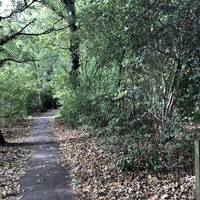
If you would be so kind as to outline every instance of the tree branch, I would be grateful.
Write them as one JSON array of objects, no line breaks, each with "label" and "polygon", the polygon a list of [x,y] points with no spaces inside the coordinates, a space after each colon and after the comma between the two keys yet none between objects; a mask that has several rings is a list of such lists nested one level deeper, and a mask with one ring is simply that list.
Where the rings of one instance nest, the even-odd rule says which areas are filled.
[{"label": "tree branch", "polygon": [[23,63],[28,62],[32,62],[39,61],[39,60],[32,58],[30,58],[22,60],[18,60],[14,58],[6,58],[1,60],[0,61],[0,67],[1,67],[7,62]]},{"label": "tree branch", "polygon": [[52,27],[52,28],[49,29],[39,33],[27,33],[23,32],[18,35],[22,35],[33,36],[38,36],[48,34],[52,32],[55,32],[63,30],[67,28],[68,27],[63,27],[56,29]]},{"label": "tree branch", "polygon": [[19,31],[11,35],[5,36],[5,37],[0,39],[0,45],[3,45],[9,41],[14,39],[24,31],[28,26],[36,21],[36,19],[33,20],[20,29]]},{"label": "tree branch", "polygon": [[55,28],[54,27],[56,23],[59,23],[57,22],[61,20],[59,20],[54,23],[52,27],[42,32],[38,33],[29,33],[23,32],[27,27],[36,21],[36,19],[34,19],[23,27],[17,32],[8,36],[4,36],[6,37],[0,39],[0,45],[3,45],[8,42],[12,40],[21,35],[32,36],[38,36],[48,34],[52,32],[55,32],[63,30],[67,28],[68,27]]}]

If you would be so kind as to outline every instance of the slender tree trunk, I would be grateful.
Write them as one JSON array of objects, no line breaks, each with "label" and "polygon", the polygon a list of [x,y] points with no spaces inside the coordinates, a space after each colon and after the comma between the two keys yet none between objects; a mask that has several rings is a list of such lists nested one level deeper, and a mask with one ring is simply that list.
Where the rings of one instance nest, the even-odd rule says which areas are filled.
[{"label": "slender tree trunk", "polygon": [[68,14],[68,19],[69,29],[71,33],[70,44],[71,63],[71,69],[72,71],[76,71],[80,66],[79,59],[79,46],[80,42],[79,37],[77,33],[78,28],[76,24],[76,15],[75,4],[75,0],[63,0],[63,2],[67,10]]},{"label": "slender tree trunk", "polygon": [[4,139],[3,135],[2,134],[0,129],[0,144],[5,144],[6,142]]},{"label": "slender tree trunk", "polygon": [[181,72],[181,66],[180,59],[178,59],[178,61],[175,73],[172,84],[171,89],[170,95],[167,105],[166,104],[165,115],[168,115],[166,116],[171,117],[173,110],[177,101],[178,96],[179,98],[180,92],[180,87],[182,79]]}]

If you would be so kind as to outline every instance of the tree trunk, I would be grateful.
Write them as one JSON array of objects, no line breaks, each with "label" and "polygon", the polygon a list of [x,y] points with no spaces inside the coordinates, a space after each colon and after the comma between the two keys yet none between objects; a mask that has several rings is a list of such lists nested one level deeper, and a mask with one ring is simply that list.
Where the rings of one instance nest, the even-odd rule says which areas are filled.
[{"label": "tree trunk", "polygon": [[6,142],[4,139],[3,135],[2,134],[0,129],[0,144],[5,144]]},{"label": "tree trunk", "polygon": [[79,49],[80,39],[77,33],[78,27],[76,25],[76,19],[75,4],[75,0],[63,0],[63,2],[67,10],[68,14],[68,19],[69,29],[71,33],[70,44],[71,63],[71,69],[72,71],[76,71],[80,66],[79,59]]},{"label": "tree trunk", "polygon": [[177,101],[178,96],[179,98],[180,92],[180,87],[182,79],[181,72],[181,66],[182,68],[181,63],[179,58],[178,61],[175,73],[172,84],[171,88],[170,97],[166,106],[165,113],[166,116],[171,117],[173,110]]}]

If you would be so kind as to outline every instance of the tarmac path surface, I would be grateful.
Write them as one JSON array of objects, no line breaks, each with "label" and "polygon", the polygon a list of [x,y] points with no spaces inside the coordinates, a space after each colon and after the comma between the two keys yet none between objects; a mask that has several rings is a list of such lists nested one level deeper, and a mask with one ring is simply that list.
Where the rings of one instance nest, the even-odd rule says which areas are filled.
[{"label": "tarmac path surface", "polygon": [[56,139],[51,128],[53,119],[52,113],[49,113],[45,116],[34,117],[32,132],[31,138],[27,140],[24,144],[29,146],[33,145],[33,152],[32,157],[28,163],[28,168],[26,173],[21,181],[21,193],[19,199],[22,200],[69,200],[73,199],[73,193],[67,183],[71,182],[70,181],[69,174],[68,176],[66,169],[62,168],[57,162],[58,157],[59,159],[59,154],[57,146]]}]

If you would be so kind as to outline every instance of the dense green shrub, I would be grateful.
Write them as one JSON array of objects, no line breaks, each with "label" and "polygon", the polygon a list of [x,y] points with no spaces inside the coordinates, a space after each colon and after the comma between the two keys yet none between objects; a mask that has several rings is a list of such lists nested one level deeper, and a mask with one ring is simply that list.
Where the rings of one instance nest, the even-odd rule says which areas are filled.
[{"label": "dense green shrub", "polygon": [[0,118],[2,119],[10,117],[13,117],[14,115],[19,116],[26,116],[29,109],[30,109],[29,105],[34,105],[37,100],[37,99],[31,97],[33,97],[37,94],[36,81],[34,78],[33,74],[29,69],[23,68],[15,68],[10,67],[8,68],[4,68],[4,69],[0,71],[0,92],[1,96],[0,101]]},{"label": "dense green shrub", "polygon": [[[61,113],[65,121],[78,125],[88,125],[96,129],[94,132],[113,144],[113,148],[117,150],[121,156],[119,160],[120,165],[124,170],[149,169],[157,171],[192,167],[192,161],[189,165],[187,161],[193,155],[191,145],[194,136],[185,130],[186,123],[199,119],[199,59],[198,54],[199,50],[198,28],[199,24],[196,19],[199,15],[197,9],[200,5],[197,1],[167,1],[165,6],[158,2],[136,1],[101,1],[95,0],[90,3],[82,4],[78,14],[81,26],[80,33],[81,38],[80,47],[81,64],[78,87],[69,89],[69,85],[64,87],[65,93],[61,99],[63,105]],[[187,23],[190,17],[190,24]]]}]

